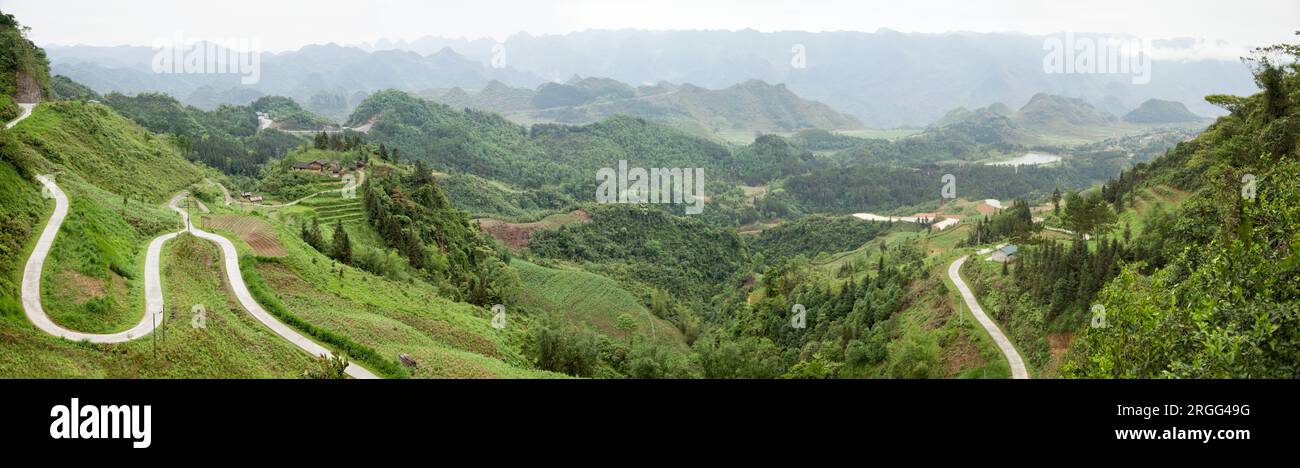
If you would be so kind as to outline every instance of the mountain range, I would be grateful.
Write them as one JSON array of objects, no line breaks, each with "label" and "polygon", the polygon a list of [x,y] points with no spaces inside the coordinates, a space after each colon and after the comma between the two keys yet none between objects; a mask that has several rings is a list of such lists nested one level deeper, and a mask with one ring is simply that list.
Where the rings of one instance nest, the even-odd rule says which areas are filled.
[{"label": "mountain range", "polygon": [[722,89],[712,90],[689,84],[677,85],[665,82],[650,86],[633,87],[608,78],[575,78],[566,83],[544,83],[536,89],[513,88],[494,80],[477,92],[457,88],[425,91],[424,96],[449,105],[497,112],[521,123],[548,122],[575,124],[591,123],[616,115],[629,115],[671,125],[696,134],[707,135],[730,131],[790,132],[805,129],[845,130],[862,128],[863,124],[856,118],[839,112],[825,104],[800,98],[783,85],[751,80]]},{"label": "mountain range", "polygon": [[1027,102],[1034,94],[1047,93],[1081,99],[1112,114],[1123,115],[1150,98],[1183,102],[1197,115],[1218,116],[1223,111],[1200,99],[1209,94],[1249,94],[1256,90],[1248,69],[1236,60],[1152,60],[1150,83],[1136,85],[1128,74],[1053,74],[1044,72],[1044,36],[990,33],[817,32],[590,30],[561,35],[513,35],[497,47],[495,41],[428,38],[405,43],[377,43],[371,46],[310,45],[294,51],[263,54],[261,83],[241,87],[235,75],[165,75],[152,73],[148,65],[155,51],[147,47],[46,46],[54,73],[66,75],[101,92],[167,91],[189,104],[246,103],[261,95],[274,94],[296,98],[310,111],[343,119],[365,93],[390,87],[413,92],[448,88],[484,89],[493,79],[510,86],[533,89],[545,82],[563,83],[574,76],[604,77],[624,83],[652,86],[667,82],[718,90],[752,80],[784,84],[798,96],[826,103],[872,127],[929,125],[954,107],[980,108],[996,102]]}]

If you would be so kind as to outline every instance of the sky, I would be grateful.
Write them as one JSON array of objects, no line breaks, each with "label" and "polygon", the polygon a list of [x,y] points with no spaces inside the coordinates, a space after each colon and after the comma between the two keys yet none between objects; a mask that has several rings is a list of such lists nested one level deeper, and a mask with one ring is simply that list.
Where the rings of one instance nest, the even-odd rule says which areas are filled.
[{"label": "sky", "polygon": [[1195,38],[1204,54],[1235,56],[1253,46],[1296,41],[1294,34],[1300,25],[1300,0],[1096,0],[1067,2],[1062,0],[917,0],[897,1],[857,0],[530,0],[370,0],[345,2],[329,0],[0,0],[0,11],[16,15],[19,21],[33,28],[30,37],[40,45],[150,45],[179,33],[188,38],[210,39],[239,38],[256,39],[262,50],[276,52],[318,43],[361,44],[384,38],[412,40],[425,36],[503,39],[522,30],[534,35],[559,34],[587,29],[737,29],[827,31],[833,30],[872,31],[884,28],[905,32],[939,33],[953,31],[1049,34],[1069,31],[1127,35],[1146,39]]}]

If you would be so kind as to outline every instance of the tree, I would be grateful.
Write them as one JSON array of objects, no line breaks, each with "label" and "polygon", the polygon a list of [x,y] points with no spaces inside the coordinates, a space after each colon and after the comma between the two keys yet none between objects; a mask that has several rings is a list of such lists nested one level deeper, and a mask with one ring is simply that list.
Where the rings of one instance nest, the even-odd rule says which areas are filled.
[{"label": "tree", "polygon": [[633,339],[638,326],[635,320],[631,315],[625,313],[618,316],[616,320],[616,328],[626,334],[630,344]]},{"label": "tree", "polygon": [[1085,197],[1073,192],[1067,195],[1063,219],[1068,229],[1080,235],[1098,235],[1110,232],[1114,227],[1117,221],[1117,217],[1105,199],[1099,191],[1094,191]]},{"label": "tree", "polygon": [[310,224],[304,223],[302,227],[301,237],[306,243],[318,251],[325,252],[325,247],[322,235],[320,229],[318,219],[313,219]]},{"label": "tree", "polygon": [[337,221],[333,236],[333,244],[331,249],[330,256],[336,260],[344,264],[351,264],[352,256],[352,248],[347,234],[344,229],[341,221]]},{"label": "tree", "polygon": [[1054,209],[1054,214],[1058,216],[1060,215],[1060,203],[1062,196],[1059,187],[1054,189],[1052,196],[1053,207]]}]

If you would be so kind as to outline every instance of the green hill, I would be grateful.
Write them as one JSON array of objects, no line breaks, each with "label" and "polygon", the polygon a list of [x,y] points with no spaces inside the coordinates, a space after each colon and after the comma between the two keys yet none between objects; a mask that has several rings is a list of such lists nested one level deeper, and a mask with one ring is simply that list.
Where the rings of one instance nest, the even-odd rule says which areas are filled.
[{"label": "green hill", "polygon": [[426,93],[431,99],[458,108],[471,108],[497,112],[522,123],[544,122],[582,124],[600,121],[616,115],[634,116],[664,124],[702,136],[715,136],[720,133],[749,132],[791,132],[806,129],[846,130],[863,128],[861,122],[822,103],[801,98],[781,84],[772,85],[758,80],[751,80],[722,89],[707,89],[689,84],[675,85],[664,83],[636,88],[607,78],[585,78],[563,83],[545,83],[535,90],[509,87],[494,80],[479,91],[467,91],[457,88],[441,92]]},{"label": "green hill", "polygon": [[1028,103],[1018,110],[1012,117],[1017,123],[1027,128],[1042,130],[1062,130],[1074,127],[1091,126],[1113,123],[1117,120],[1114,116],[1102,111],[1079,99],[1040,93],[1033,96]]},{"label": "green hill", "polygon": [[[259,130],[255,107],[222,105],[211,111],[204,111],[196,107],[184,105],[171,96],[160,93],[140,93],[134,96],[127,96],[117,93],[110,93],[102,98],[105,104],[154,133],[175,135],[179,145],[188,157],[232,175],[251,177],[258,176],[262,163],[282,157],[290,150],[304,143],[302,138],[272,129]],[[301,125],[315,129],[323,119],[302,111],[288,98],[268,97],[259,100],[254,104],[273,115],[288,116],[290,122],[309,122]]]},{"label": "green hill", "polygon": [[533,308],[572,324],[579,324],[610,338],[627,339],[627,333],[617,328],[619,316],[627,314],[640,323],[634,332],[636,340],[651,340],[661,345],[685,351],[685,338],[677,326],[652,314],[634,295],[624,289],[615,281],[602,276],[576,269],[542,267],[532,263],[516,260],[511,264],[519,273],[521,285],[516,301],[520,306]]},{"label": "green hill", "polygon": [[[1069,376],[1103,378],[1294,378],[1300,374],[1300,313],[1300,245],[1296,236],[1300,207],[1299,129],[1293,123],[1300,118],[1300,108],[1294,100],[1300,89],[1300,75],[1294,67],[1274,64],[1258,56],[1247,61],[1264,91],[1248,97],[1211,96],[1206,99],[1231,111],[1190,142],[1184,143],[1150,164],[1140,165],[1109,184],[1103,194],[1130,206],[1149,189],[1158,191],[1168,185],[1191,194],[1176,210],[1149,210],[1141,234],[1132,241],[1133,257],[1099,292],[1093,302],[1104,307],[1106,328],[1081,326],[1080,335],[1063,370]],[[1284,45],[1271,50],[1292,57],[1300,57],[1300,46]]]},{"label": "green hill", "polygon": [[1193,122],[1204,119],[1190,112],[1182,102],[1151,99],[1142,103],[1139,107],[1128,113],[1123,117],[1123,121],[1135,123],[1170,123]]}]

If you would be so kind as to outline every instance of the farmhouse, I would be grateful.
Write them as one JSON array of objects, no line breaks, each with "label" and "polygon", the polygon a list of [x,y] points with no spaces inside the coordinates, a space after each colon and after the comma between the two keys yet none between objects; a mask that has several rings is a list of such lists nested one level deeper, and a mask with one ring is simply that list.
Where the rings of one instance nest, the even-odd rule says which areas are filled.
[{"label": "farmhouse", "polygon": [[1015,245],[1009,245],[999,249],[993,253],[990,259],[996,262],[1007,262],[1014,254],[1018,252],[1018,247]]},{"label": "farmhouse", "polygon": [[329,164],[329,162],[321,160],[315,160],[307,163],[296,163],[291,166],[294,170],[317,171],[323,171]]}]

